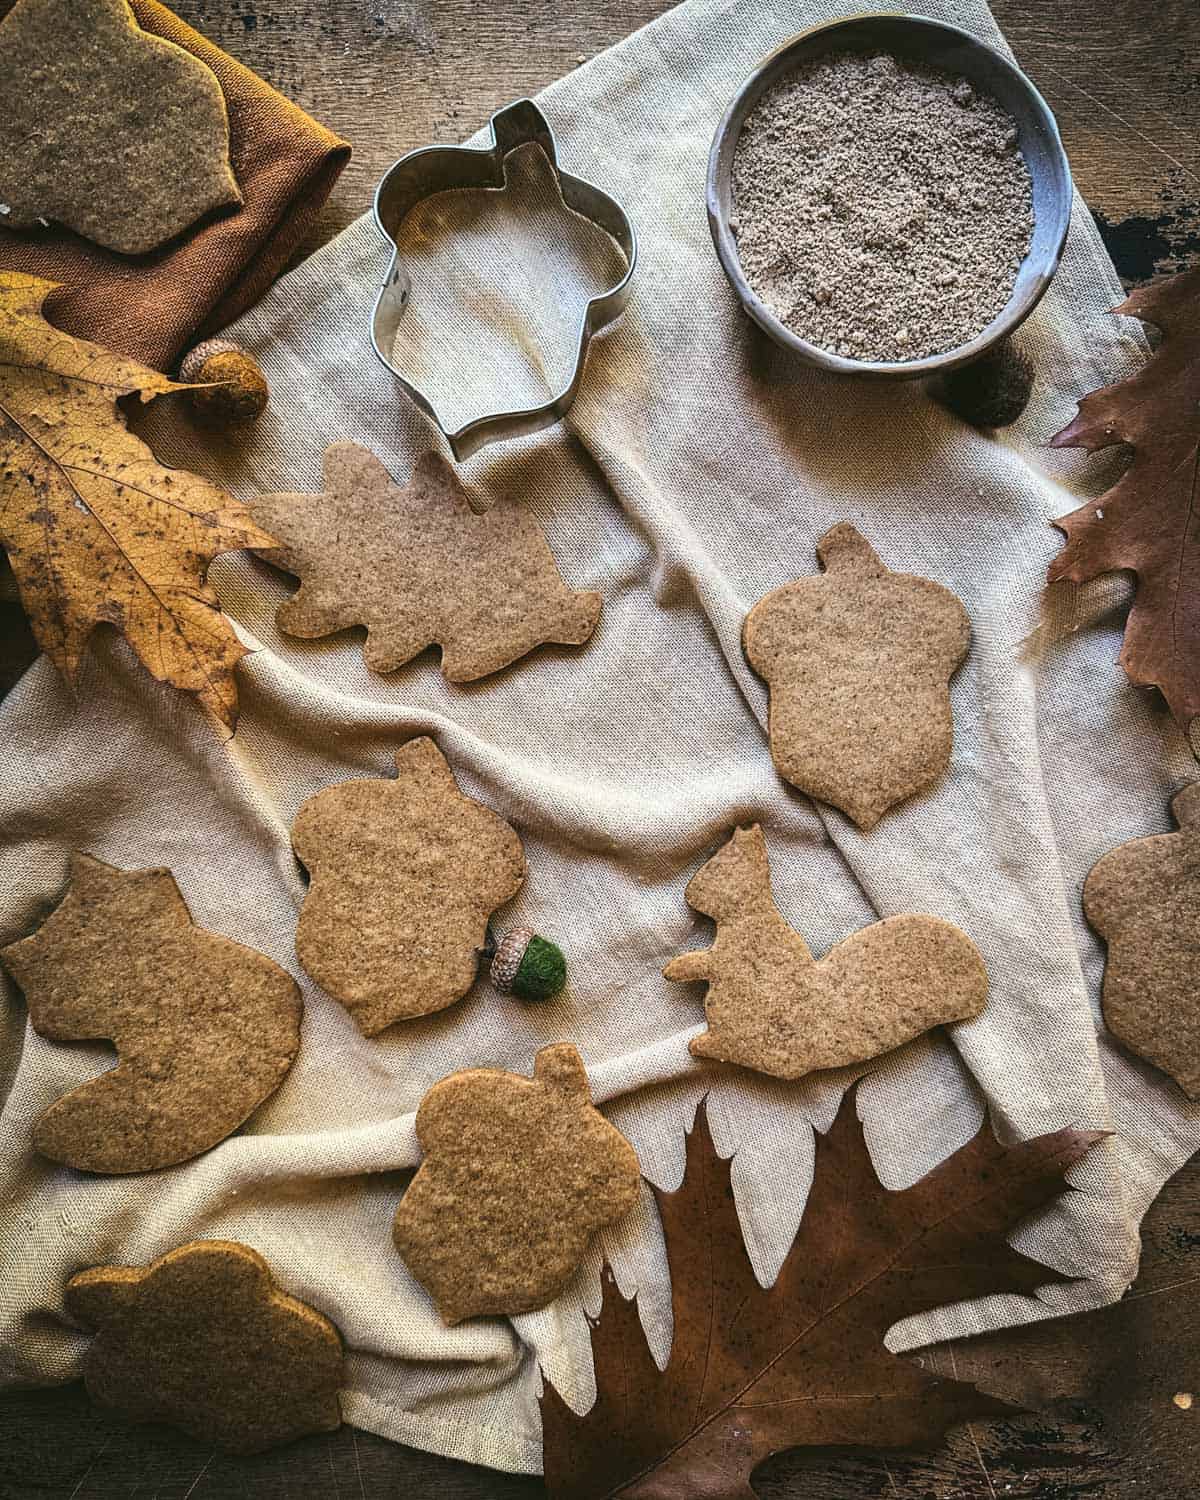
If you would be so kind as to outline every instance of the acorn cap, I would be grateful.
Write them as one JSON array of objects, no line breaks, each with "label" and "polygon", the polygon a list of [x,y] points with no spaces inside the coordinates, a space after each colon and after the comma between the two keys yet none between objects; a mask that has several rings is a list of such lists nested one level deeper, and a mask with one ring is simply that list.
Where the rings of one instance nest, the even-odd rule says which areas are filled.
[{"label": "acorn cap", "polygon": [[198,345],[181,361],[180,374],[182,381],[194,383],[186,396],[196,417],[206,426],[225,427],[254,420],[263,412],[269,400],[269,386],[258,364],[250,354],[226,340],[209,340]]},{"label": "acorn cap", "polygon": [[535,935],[532,928],[519,927],[511,930],[499,942],[489,970],[492,984],[502,993],[510,993],[520,965],[531,940]]},{"label": "acorn cap", "polygon": [[182,382],[197,382],[203,379],[199,372],[207,359],[218,354],[243,352],[238,346],[228,340],[210,339],[198,344],[184,356],[180,366],[179,377]]}]

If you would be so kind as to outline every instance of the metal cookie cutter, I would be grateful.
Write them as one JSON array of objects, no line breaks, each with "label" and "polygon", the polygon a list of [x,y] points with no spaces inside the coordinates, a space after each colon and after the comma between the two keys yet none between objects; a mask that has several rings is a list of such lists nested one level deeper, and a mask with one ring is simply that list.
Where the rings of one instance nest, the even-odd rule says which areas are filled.
[{"label": "metal cookie cutter", "polygon": [[[394,247],[388,274],[375,303],[372,326],[373,350],[419,408],[428,415],[446,438],[456,460],[463,461],[488,443],[534,432],[559,422],[573,403],[582,378],[591,337],[618,317],[628,302],[637,256],[636,232],[620,203],[589,181],[566,173],[559,166],[555,139],[546,118],[531,99],[522,99],[497,112],[490,121],[491,145],[483,148],[429,146],[406,154],[385,174],[376,193],[374,210],[378,231]],[[527,408],[502,411],[476,418],[454,432],[447,429],[429,398],[410,382],[392,362],[390,355],[398,326],[412,293],[411,279],[402,266],[397,240],[401,224],[413,208],[424,198],[450,189],[501,189],[506,183],[505,159],[518,148],[534,142],[541,148],[557,180],[565,206],[602,228],[620,248],[628,266],[619,282],[588,301],[581,316],[576,359],[567,385],[543,404]]]}]

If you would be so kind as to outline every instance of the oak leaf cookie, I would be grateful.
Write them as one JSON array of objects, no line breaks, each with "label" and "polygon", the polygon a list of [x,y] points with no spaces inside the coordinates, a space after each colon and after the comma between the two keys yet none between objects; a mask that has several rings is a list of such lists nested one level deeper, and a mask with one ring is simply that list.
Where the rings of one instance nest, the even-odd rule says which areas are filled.
[{"label": "oak leaf cookie", "polygon": [[469,1069],[452,1074],[430,1088],[417,1111],[416,1128],[425,1159],[400,1203],[394,1222],[394,1244],[414,1276],[427,1288],[447,1325],[480,1314],[514,1315],[541,1307],[556,1298],[581,1262],[591,1233],[630,1211],[638,1200],[640,1167],[632,1145],[593,1107],[581,1056],[573,1045],[560,1042],[536,1053],[533,1078],[494,1069]]},{"label": "oak leaf cookie", "polygon": [[174,43],[141,31],[126,0],[18,0],[0,25],[0,203],[7,207],[2,221],[7,228],[30,229],[41,221],[54,221],[109,249],[128,254],[148,253],[181,233],[208,212],[243,201],[229,161],[229,129],[223,92],[212,70]]},{"label": "oak leaf cookie", "polygon": [[1107,1029],[1131,1050],[1173,1078],[1189,1099],[1200,1100],[1200,781],[1178,791],[1171,804],[1179,831],[1135,839],[1110,850],[1090,871],[1083,888],[1083,906],[1086,919],[1108,945],[1102,992],[1102,1008]]},{"label": "oak leaf cookie", "polygon": [[843,522],[827,532],[816,545],[824,574],[795,581],[769,593],[751,609],[743,625],[743,645],[751,666],[770,687],[769,730],[771,754],[780,776],[814,798],[842,809],[864,831],[872,829],[887,809],[931,784],[948,765],[953,737],[948,682],[970,647],[970,622],[962,603],[944,587],[928,579],[891,572],[852,525]]},{"label": "oak leaf cookie", "polygon": [[777,910],[771,893],[768,855],[761,827],[736,829],[729,842],[700,869],[686,888],[687,903],[714,920],[718,930],[712,948],[674,957],[662,971],[669,980],[708,982],[705,1009],[709,1029],[689,1043],[693,1055],[737,1064],[786,1079],[874,1058],[937,1025],[979,1015],[987,999],[988,975],[981,956],[972,941],[955,925],[931,915],[907,914],[887,918],[849,935],[818,961]]},{"label": "oak leaf cookie", "polygon": [[215,1240],[191,1242],[166,1254],[147,1267],[103,1266],[77,1273],[67,1284],[65,1299],[68,1314],[97,1333],[83,1360],[83,1376],[89,1394],[96,1403],[133,1421],[168,1422],[194,1437],[237,1453],[252,1453],[309,1433],[331,1431],[341,1425],[338,1397],[343,1365],[342,1341],[335,1327],[318,1311],[277,1289],[265,1260],[243,1244]]},{"label": "oak leaf cookie", "polygon": [[397,779],[351,780],[322,789],[301,806],[292,828],[292,846],[311,877],[298,924],[296,950],[305,972],[348,1009],[362,1032],[370,1037],[399,1020],[436,1012],[463,997],[475,979],[491,913],[514,896],[524,881],[525,859],[518,835],[497,813],[460,792],[451,769],[432,739],[411,739],[396,755]]},{"label": "oak leaf cookie", "polygon": [[363,653],[367,666],[381,673],[392,672],[434,644],[442,646],[442,672],[450,682],[468,682],[493,674],[544,643],[581,644],[592,635],[602,606],[599,593],[574,593],[564,584],[542,531],[522,504],[504,497],[487,514],[475,514],[454,471],[435,453],[422,456],[407,487],[397,486],[382,463],[366,448],[344,441],[325,451],[323,493],[268,495],[249,505],[253,518],[282,544],[259,555],[302,579],[300,591],[276,612],[281,631],[308,640],[361,624],[368,628]]},{"label": "oak leaf cookie", "polygon": [[36,933],[1,950],[0,957],[25,993],[34,1030],[53,1041],[112,1039],[118,1051],[118,1065],[60,1098],[35,1123],[32,1142],[42,1154],[80,1170],[119,1175],[178,1164],[214,1146],[237,1128],[282,1082],[299,1048],[302,1003],[295,980],[269,958],[228,938],[195,926],[171,873],[165,869],[123,871],[76,852],[67,895]]}]

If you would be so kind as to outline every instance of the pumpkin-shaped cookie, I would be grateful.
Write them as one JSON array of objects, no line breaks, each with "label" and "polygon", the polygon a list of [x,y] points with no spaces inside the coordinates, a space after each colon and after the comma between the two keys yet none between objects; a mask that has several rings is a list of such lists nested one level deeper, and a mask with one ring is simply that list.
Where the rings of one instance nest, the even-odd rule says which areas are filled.
[{"label": "pumpkin-shaped cookie", "polygon": [[429,1290],[445,1322],[452,1324],[477,1314],[517,1314],[543,1306],[559,1294],[582,1259],[590,1234],[632,1209],[639,1193],[639,1163],[631,1145],[593,1106],[579,1051],[565,1042],[538,1051],[532,1078],[493,1069],[466,1069],[441,1080],[423,1098],[415,1122],[425,1159],[401,1201],[394,1223],[395,1245],[414,1276]]},{"label": "pumpkin-shaped cookie", "polygon": [[970,647],[970,621],[962,604],[950,591],[929,579],[891,572],[852,525],[841,523],[826,533],[816,546],[824,574],[791,582],[765,596],[747,615],[743,630],[744,649],[752,668],[770,685],[769,732],[771,754],[779,774],[802,791],[847,813],[866,832],[889,808],[933,783],[948,764],[953,742],[949,681]]}]

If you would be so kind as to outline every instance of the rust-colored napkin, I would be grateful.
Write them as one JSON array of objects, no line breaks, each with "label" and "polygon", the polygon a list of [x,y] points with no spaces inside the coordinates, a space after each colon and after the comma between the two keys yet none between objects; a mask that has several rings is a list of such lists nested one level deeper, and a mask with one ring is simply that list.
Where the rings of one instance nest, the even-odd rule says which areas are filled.
[{"label": "rust-colored napkin", "polygon": [[[245,201],[239,210],[223,213],[146,256],[129,257],[110,252],[57,225],[48,231],[18,232],[0,228],[0,268],[20,270],[62,283],[46,304],[53,324],[165,370],[201,335],[224,326],[252,305],[274,280],[303,241],[350,154],[350,147],[154,0],[130,0],[140,27],[180,45],[211,68],[224,91],[230,123],[231,161]],[[12,7],[0,0],[0,17]]]}]

